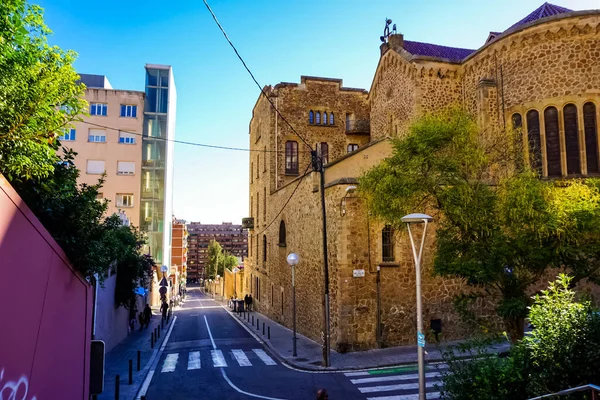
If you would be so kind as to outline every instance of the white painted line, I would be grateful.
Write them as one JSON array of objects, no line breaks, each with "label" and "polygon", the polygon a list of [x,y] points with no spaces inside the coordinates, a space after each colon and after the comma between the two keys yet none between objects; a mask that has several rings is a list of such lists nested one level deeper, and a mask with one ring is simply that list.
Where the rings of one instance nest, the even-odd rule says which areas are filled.
[{"label": "white painted line", "polygon": [[[404,374],[406,375],[383,376],[373,377],[369,378],[351,379],[352,384],[374,383],[377,382],[381,382],[400,381],[405,380],[418,379],[418,374]],[[424,374],[426,378],[436,378],[441,376],[441,374],[437,372],[432,372]]]},{"label": "white painted line", "polygon": [[209,325],[207,320],[206,315],[204,316],[205,324],[206,324],[210,339],[211,339],[211,344],[212,342],[213,349],[216,349],[216,345],[213,338]]},{"label": "white painted line", "polygon": [[367,376],[372,375],[367,371],[362,371],[360,372],[351,372],[345,373],[343,374],[347,377],[362,376]]},{"label": "white painted line", "polygon": [[240,366],[244,367],[247,366],[252,366],[251,362],[249,360],[243,351],[239,349],[235,349],[233,350],[232,351],[233,355]]},{"label": "white painted line", "polygon": [[[389,396],[377,397],[370,397],[366,399],[368,400],[418,400],[419,398],[419,394],[417,393],[418,394],[406,395]],[[440,397],[440,393],[438,392],[428,392],[426,395],[427,399],[430,400],[439,399]]]},{"label": "white painted line", "polygon": [[268,355],[267,355],[265,351],[261,349],[253,349],[253,352],[267,365],[276,365],[276,362]]},{"label": "white painted line", "polygon": [[213,366],[216,367],[227,367],[227,364],[225,359],[221,350],[211,350],[211,354],[213,362]]},{"label": "white painted line", "polygon": [[[370,387],[366,387],[358,388],[361,393],[368,393],[388,391],[399,390],[411,390],[419,388],[419,383],[404,383],[406,384],[387,385]],[[440,386],[441,382],[436,381],[432,382],[426,382],[426,388],[432,388],[436,385]]]},{"label": "white painted line", "polygon": [[193,307],[187,307],[183,310],[187,311],[189,310],[206,309],[214,309],[223,308],[220,306],[195,306]]},{"label": "white painted line", "polygon": [[151,360],[150,359],[151,368],[142,385],[136,397],[136,400],[141,400],[141,396],[145,396],[154,374],[157,365],[161,355],[164,350],[169,339],[174,326],[178,316],[174,316],[170,327],[160,348],[157,352],[153,353]]},{"label": "white painted line", "polygon": [[178,353],[170,353],[172,354],[168,354],[163,363],[163,366],[161,372],[162,373],[175,371],[176,366],[178,361],[179,355]]},{"label": "white painted line", "polygon": [[190,370],[200,369],[201,367],[201,361],[200,354],[199,350],[194,352],[190,352],[188,355],[188,365],[187,369]]},{"label": "white painted line", "polygon": [[268,397],[250,393],[242,390],[235,386],[228,377],[223,368],[220,368],[223,377],[231,387],[239,393],[252,397],[268,400],[284,400],[284,399]]}]

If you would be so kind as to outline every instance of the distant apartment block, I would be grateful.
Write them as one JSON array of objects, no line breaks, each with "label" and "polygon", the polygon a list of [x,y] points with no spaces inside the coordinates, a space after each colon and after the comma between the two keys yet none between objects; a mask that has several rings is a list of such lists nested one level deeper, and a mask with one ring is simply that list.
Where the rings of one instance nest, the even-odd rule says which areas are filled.
[{"label": "distant apartment block", "polygon": [[215,240],[222,246],[224,250],[243,260],[248,255],[248,244],[247,231],[243,230],[241,225],[235,225],[229,222],[225,222],[219,225],[205,224],[198,222],[192,222],[187,225],[189,235],[188,240],[188,253],[187,278],[192,280],[202,278],[208,261],[208,246],[211,240]]}]

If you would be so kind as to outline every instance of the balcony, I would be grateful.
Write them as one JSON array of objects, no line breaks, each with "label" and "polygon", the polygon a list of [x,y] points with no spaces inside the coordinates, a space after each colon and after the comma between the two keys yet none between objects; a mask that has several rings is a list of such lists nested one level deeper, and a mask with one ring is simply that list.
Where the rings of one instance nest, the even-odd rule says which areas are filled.
[{"label": "balcony", "polygon": [[346,134],[366,134],[366,135],[370,134],[370,120],[346,120]]}]

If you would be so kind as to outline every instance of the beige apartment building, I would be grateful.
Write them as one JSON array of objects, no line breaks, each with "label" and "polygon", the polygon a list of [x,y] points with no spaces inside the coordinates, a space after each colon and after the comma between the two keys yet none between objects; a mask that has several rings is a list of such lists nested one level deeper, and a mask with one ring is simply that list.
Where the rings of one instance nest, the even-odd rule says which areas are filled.
[{"label": "beige apartment building", "polygon": [[142,184],[142,141],[145,92],[126,90],[116,90],[112,88],[107,78],[100,75],[81,74],[81,80],[87,87],[85,98],[89,104],[88,116],[81,122],[76,123],[74,128],[66,132],[61,141],[65,147],[71,148],[77,153],[75,164],[81,170],[80,183],[95,184],[105,171],[106,178],[100,195],[109,201],[108,214],[118,213],[120,209],[126,214],[132,225],[139,227],[140,209],[140,192]]}]

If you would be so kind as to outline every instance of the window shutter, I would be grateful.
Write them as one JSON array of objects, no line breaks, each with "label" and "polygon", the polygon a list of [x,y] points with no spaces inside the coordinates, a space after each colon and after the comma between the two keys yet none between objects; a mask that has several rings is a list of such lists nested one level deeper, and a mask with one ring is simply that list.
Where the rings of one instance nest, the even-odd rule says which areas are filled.
[{"label": "window shutter", "polygon": [[131,144],[135,143],[137,135],[133,133],[121,131],[119,133],[119,142],[122,143],[131,143]]},{"label": "window shutter", "polygon": [[87,167],[86,172],[89,174],[102,174],[105,170],[105,161],[103,160],[87,160]]},{"label": "window shutter", "polygon": [[118,161],[118,166],[117,173],[123,175],[133,175],[135,172],[135,162],[123,161]]}]

